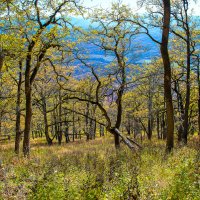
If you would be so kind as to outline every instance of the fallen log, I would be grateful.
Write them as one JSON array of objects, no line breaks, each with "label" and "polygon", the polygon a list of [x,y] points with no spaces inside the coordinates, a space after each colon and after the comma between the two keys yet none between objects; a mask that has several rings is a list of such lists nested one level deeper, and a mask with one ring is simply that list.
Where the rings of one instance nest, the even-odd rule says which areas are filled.
[{"label": "fallen log", "polygon": [[140,148],[138,149],[142,149],[142,146],[133,140],[121,134],[119,130],[116,128],[114,130],[116,134],[120,135],[119,136],[126,145],[133,151],[135,151],[136,150],[135,145],[138,147]]}]

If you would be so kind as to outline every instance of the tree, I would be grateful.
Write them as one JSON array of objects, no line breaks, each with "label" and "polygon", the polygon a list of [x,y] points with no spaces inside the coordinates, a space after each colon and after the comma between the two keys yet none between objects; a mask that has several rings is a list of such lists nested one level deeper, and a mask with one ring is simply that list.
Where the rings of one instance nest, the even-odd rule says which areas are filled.
[{"label": "tree", "polygon": [[193,26],[191,20],[188,13],[189,11],[189,2],[186,0],[182,0],[180,1],[175,1],[173,4],[172,8],[173,8],[171,13],[176,24],[176,26],[175,27],[171,26],[171,32],[174,34],[184,42],[186,47],[185,48],[186,61],[182,64],[187,66],[186,67],[186,96],[184,108],[182,115],[182,121],[183,119],[182,125],[183,129],[181,133],[180,134],[180,140],[185,144],[187,144],[187,139],[189,127],[189,113],[190,101],[191,79],[190,81],[191,73],[191,57],[194,52],[194,44],[192,40],[192,32],[191,27]]},{"label": "tree", "polygon": [[[123,96],[126,91],[128,86],[131,87],[132,81],[132,76],[128,72],[133,67],[126,57],[127,52],[131,49],[131,41],[134,35],[138,34],[138,29],[128,22],[123,19],[130,14],[130,10],[124,5],[120,5],[120,3],[114,3],[110,11],[102,11],[101,9],[97,9],[89,16],[96,25],[97,23],[97,27],[91,27],[90,32],[83,32],[83,41],[93,45],[101,51],[103,51],[113,57],[113,61],[109,63],[107,67],[97,69],[98,63],[92,63],[89,56],[81,54],[86,51],[84,49],[80,49],[74,52],[75,57],[79,60],[81,64],[89,69],[93,77],[94,87],[94,91],[89,93],[88,92],[86,87],[80,88],[74,88],[74,90],[68,88],[64,88],[71,93],[66,99],[74,99],[96,105],[99,110],[101,111],[102,115],[106,121],[106,128],[110,133],[114,135],[115,145],[116,149],[120,147],[120,137],[131,149],[135,149],[133,143],[121,134],[119,130],[122,122],[123,106],[122,104],[123,100]],[[111,106],[116,110],[110,114],[109,109]],[[106,106],[106,104],[110,104],[110,106]]]},{"label": "tree", "polygon": [[164,69],[164,94],[166,103],[167,123],[167,140],[166,149],[168,152],[172,152],[171,151],[174,146],[174,114],[172,98],[171,83],[171,70],[169,54],[168,49],[169,34],[170,24],[170,10],[171,12],[170,5],[170,0],[163,0],[163,4],[164,14],[163,23],[162,40],[160,50],[161,48],[161,53],[163,61]]},{"label": "tree", "polygon": [[[139,2],[142,6],[145,2],[149,6],[148,11],[148,20],[145,20],[144,17],[134,16],[130,17],[126,20],[141,27],[141,29],[140,33],[142,34],[146,34],[156,43],[160,45],[160,50],[163,62],[164,72],[164,95],[166,106],[166,114],[167,130],[167,134],[166,151],[169,152],[173,149],[174,143],[174,112],[172,99],[171,74],[171,66],[168,48],[169,36],[170,27],[171,9],[171,4],[170,0],[156,1],[151,2],[144,0]],[[152,34],[152,27],[155,28],[161,28],[162,34],[161,41],[160,41],[155,37]],[[161,12],[159,8],[163,9],[161,10]]]},{"label": "tree", "polygon": [[[25,42],[24,52],[25,56],[25,87],[26,109],[25,125],[23,145],[23,151],[25,156],[29,156],[30,148],[30,136],[32,113],[32,86],[37,75],[38,71],[45,59],[49,56],[48,53],[50,49],[57,48],[57,49],[61,47],[61,42],[65,42],[63,40],[69,32],[67,25],[66,15],[75,11],[78,6],[77,1],[72,0],[68,1],[64,0],[59,2],[53,2],[36,0],[30,2],[16,1],[17,8],[13,6],[13,11],[11,16],[13,20],[9,28],[12,28],[20,33],[26,41]],[[62,33],[60,32],[59,27],[62,27]]]},{"label": "tree", "polygon": [[22,79],[22,61],[19,61],[19,63],[18,82],[16,79],[17,85],[17,92],[16,109],[16,128],[15,145],[15,153],[18,154],[19,154],[20,147],[21,133],[22,135],[21,124],[21,89],[23,80]]}]

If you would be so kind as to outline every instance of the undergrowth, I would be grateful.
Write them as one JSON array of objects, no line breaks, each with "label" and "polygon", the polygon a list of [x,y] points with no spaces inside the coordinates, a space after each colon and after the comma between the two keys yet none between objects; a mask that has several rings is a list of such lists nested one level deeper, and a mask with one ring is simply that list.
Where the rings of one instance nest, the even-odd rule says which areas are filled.
[{"label": "undergrowth", "polygon": [[0,168],[0,199],[16,199],[45,200],[60,200],[64,199],[69,200],[112,200],[147,199],[164,200],[168,199],[177,200],[181,199],[194,200],[200,199],[200,159],[199,152],[194,147],[185,147],[174,150],[173,154],[166,156],[164,152],[165,145],[163,141],[144,142],[143,149],[140,153],[134,154],[124,146],[121,151],[116,152],[110,139],[106,138],[88,142],[79,142],[67,144],[60,146],[54,145],[51,147],[44,145],[37,145],[40,141],[36,141],[33,145],[30,159],[25,159],[21,156],[17,158],[12,151],[13,145],[4,145],[0,147],[1,154],[0,158],[2,162]]}]

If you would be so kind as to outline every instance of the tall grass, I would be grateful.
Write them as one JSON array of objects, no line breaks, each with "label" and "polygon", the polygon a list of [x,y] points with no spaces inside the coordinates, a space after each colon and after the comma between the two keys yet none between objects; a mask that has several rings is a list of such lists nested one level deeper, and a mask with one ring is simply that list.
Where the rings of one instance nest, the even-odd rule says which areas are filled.
[{"label": "tall grass", "polygon": [[173,154],[166,157],[164,154],[165,145],[163,141],[159,141],[145,142],[143,151],[137,154],[124,147],[119,151],[115,150],[110,138],[106,138],[88,142],[80,141],[74,143],[64,144],[60,146],[54,145],[50,147],[44,144],[44,141],[35,141],[32,146],[31,159],[24,159],[22,156],[16,157],[13,152],[13,144],[0,145],[2,163],[0,169],[0,199],[5,199],[56,200],[60,200],[64,199],[69,200],[91,200],[100,199],[104,200],[137,199],[192,199],[200,199],[199,185],[200,183],[200,170],[198,152],[193,146],[175,149]]}]

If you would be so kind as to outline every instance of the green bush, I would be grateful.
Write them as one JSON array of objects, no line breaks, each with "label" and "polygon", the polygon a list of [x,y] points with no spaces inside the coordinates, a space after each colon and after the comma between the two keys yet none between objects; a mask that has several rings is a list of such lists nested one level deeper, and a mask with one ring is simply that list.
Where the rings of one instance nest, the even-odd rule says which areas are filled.
[{"label": "green bush", "polygon": [[175,174],[172,182],[169,187],[165,190],[161,196],[163,200],[167,199],[180,200],[199,200],[200,198],[200,175],[199,160],[197,159],[185,159],[179,167],[179,171]]},{"label": "green bush", "polygon": [[73,145],[72,143],[66,145],[41,148],[37,148],[33,151],[31,159],[17,158],[8,151],[2,153],[4,160],[4,166],[6,174],[6,182],[0,182],[0,199],[19,199],[42,200],[126,200],[130,199],[151,200],[164,200],[168,199],[181,200],[195,200],[200,199],[199,180],[200,171],[199,166],[199,160],[196,148],[186,147],[174,150],[173,154],[164,157],[165,143],[162,141],[145,142],[143,151],[138,155],[123,146],[121,150],[116,152],[115,148],[110,144],[109,141],[92,141],[95,143],[85,143]]},{"label": "green bush", "polygon": [[65,192],[64,179],[64,175],[61,173],[56,173],[44,179],[37,181],[32,189],[32,193],[29,195],[28,199],[33,200],[57,200],[64,199],[65,197]]}]

